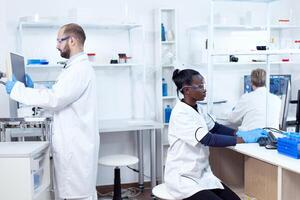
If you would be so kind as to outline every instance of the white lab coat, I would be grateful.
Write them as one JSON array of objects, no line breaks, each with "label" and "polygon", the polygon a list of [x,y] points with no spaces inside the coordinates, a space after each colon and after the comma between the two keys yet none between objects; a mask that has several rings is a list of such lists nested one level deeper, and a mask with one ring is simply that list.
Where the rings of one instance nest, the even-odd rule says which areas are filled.
[{"label": "white lab coat", "polygon": [[[242,125],[238,129],[244,131],[251,130],[257,128],[270,127],[279,128],[279,124],[281,108],[281,102],[280,98],[275,95],[268,92],[267,91],[266,87],[260,87],[255,90],[249,93],[244,94],[238,102],[232,112],[228,116],[228,121],[232,123],[237,123]],[[268,94],[268,101],[266,101],[266,94]],[[268,115],[266,114],[268,105]]]},{"label": "white lab coat", "polygon": [[27,105],[33,105],[45,108],[54,112],[53,119],[53,135],[52,139],[53,145],[53,154],[56,180],[59,198],[65,199],[78,198],[86,198],[94,195],[96,183],[99,145],[100,140],[98,130],[97,107],[96,80],[95,73],[85,54],[80,54],[72,57],[54,85],[52,89],[36,89],[26,88],[21,82],[17,82],[13,88],[10,97],[15,100]]},{"label": "white lab coat", "polygon": [[168,137],[170,146],[168,150],[165,169],[165,181],[168,192],[176,199],[183,199],[191,196],[199,191],[218,188],[223,189],[223,187],[219,179],[213,175],[209,163],[209,147],[205,146],[198,142],[203,138],[214,125],[214,122],[208,117],[199,109],[199,113],[190,106],[182,102],[178,102],[172,111],[170,119]]}]

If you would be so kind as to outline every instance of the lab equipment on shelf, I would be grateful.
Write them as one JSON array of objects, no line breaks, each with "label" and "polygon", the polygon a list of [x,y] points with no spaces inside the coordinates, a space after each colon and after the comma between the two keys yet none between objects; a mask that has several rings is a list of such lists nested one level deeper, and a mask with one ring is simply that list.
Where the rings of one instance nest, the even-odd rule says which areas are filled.
[{"label": "lab equipment on shelf", "polygon": [[90,62],[94,62],[96,58],[96,53],[87,53],[88,58]]},{"label": "lab equipment on shelf", "polygon": [[27,65],[48,65],[49,63],[50,62],[46,59],[27,59]]},{"label": "lab equipment on shelf", "polygon": [[161,23],[161,41],[166,41],[166,33],[165,28],[163,23]]},{"label": "lab equipment on shelf", "polygon": [[163,77],[162,80],[162,96],[168,96],[167,83]]},{"label": "lab equipment on shelf", "polygon": [[172,107],[171,109],[170,105],[167,105],[164,110],[165,116],[165,123],[169,123],[170,117],[172,111]]}]

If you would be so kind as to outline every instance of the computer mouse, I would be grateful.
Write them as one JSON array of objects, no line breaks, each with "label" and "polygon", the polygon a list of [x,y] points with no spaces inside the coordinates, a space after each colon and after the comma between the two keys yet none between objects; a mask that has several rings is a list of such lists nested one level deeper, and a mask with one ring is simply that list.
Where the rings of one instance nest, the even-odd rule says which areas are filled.
[{"label": "computer mouse", "polygon": [[273,145],[269,144],[268,144],[264,147],[267,149],[277,149],[277,147]]}]

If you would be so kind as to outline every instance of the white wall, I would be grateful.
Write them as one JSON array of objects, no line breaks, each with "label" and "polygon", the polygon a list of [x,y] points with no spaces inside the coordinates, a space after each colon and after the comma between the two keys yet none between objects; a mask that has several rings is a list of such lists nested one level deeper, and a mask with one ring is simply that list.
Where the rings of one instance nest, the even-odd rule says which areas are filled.
[{"label": "white wall", "polygon": [[[154,42],[154,21],[153,10],[160,7],[171,7],[177,9],[179,38],[179,63],[186,64],[191,63],[191,56],[193,52],[189,51],[188,36],[188,28],[194,25],[206,23],[209,15],[209,0],[189,0],[185,1],[179,0],[116,0],[104,1],[88,0],[84,1],[74,0],[58,1],[60,0],[44,1],[29,0],[25,1],[9,0],[0,0],[0,31],[1,35],[0,56],[0,69],[3,69],[5,54],[10,51],[17,51],[16,36],[16,28],[20,17],[38,14],[43,17],[51,16],[66,20],[71,14],[71,10],[77,9],[80,16],[79,22],[90,22],[117,23],[129,21],[144,24],[146,40],[145,47],[145,58],[147,70],[147,91],[145,95],[146,109],[145,114],[139,98],[142,94],[141,88],[136,84],[138,92],[134,94],[135,102],[138,106],[137,112],[132,113],[129,105],[130,97],[128,74],[128,70],[120,70],[112,71],[106,70],[96,71],[99,78],[99,88],[100,114],[102,119],[123,118],[132,114],[140,118],[144,113],[147,118],[154,118],[155,83]],[[56,41],[56,29],[39,31],[27,30],[24,34],[24,54],[33,57],[46,57],[52,62],[60,60],[59,55],[55,48]],[[116,33],[103,35],[101,31],[87,30],[87,36],[86,51],[96,51],[98,60],[107,61],[114,55],[121,51],[127,51],[121,48],[125,40],[123,36]],[[135,134],[116,133],[112,134],[101,134],[101,156],[121,152],[136,155]],[[300,4],[298,0],[281,0],[272,7],[274,18],[284,17],[289,14],[290,4],[294,8],[299,8]],[[216,71],[216,76],[225,81],[230,77],[231,80],[239,81],[241,76],[252,69],[243,69],[232,68]],[[241,86],[232,81],[226,85],[227,91],[217,86],[216,93],[220,96],[226,96],[233,99],[237,99],[241,93]],[[113,184],[113,169],[101,167],[99,172],[98,185]],[[0,118],[8,115],[7,96],[2,88],[0,89]],[[137,182],[137,175],[124,167],[122,171],[122,182]],[[277,70],[284,71],[293,71],[294,91],[300,85],[300,72],[294,68],[285,67]],[[230,14],[227,20],[236,20],[243,15],[242,11],[236,12],[238,5],[231,8],[226,8],[226,12]],[[253,16],[253,21],[258,21],[264,17],[263,8],[251,5],[246,9],[253,10],[259,14]],[[149,146],[145,145],[145,174],[149,176]],[[137,83],[141,80],[138,72],[134,77]],[[223,7],[218,7],[215,12],[223,13]],[[33,73],[33,79],[37,79],[41,75]],[[199,46],[203,47],[204,43],[200,41]],[[298,15],[295,19],[299,18],[299,13],[293,12]],[[149,141],[148,135],[144,141]],[[120,95],[116,98],[112,98],[116,95]],[[229,71],[234,69],[235,73]]]}]

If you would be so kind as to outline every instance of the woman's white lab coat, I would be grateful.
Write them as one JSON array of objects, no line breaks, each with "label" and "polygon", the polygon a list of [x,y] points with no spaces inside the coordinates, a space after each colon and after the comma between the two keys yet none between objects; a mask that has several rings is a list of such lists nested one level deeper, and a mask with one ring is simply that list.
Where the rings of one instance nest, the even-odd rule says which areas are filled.
[{"label": "woman's white lab coat", "polygon": [[[232,123],[242,123],[238,130],[245,131],[251,130],[257,128],[262,128],[266,127],[279,128],[280,115],[281,111],[281,102],[280,98],[275,95],[268,92],[267,91],[266,87],[260,87],[249,93],[244,94],[238,102],[232,112],[228,116],[228,121]],[[268,116],[267,113],[267,108],[268,110]],[[268,101],[267,100],[268,97]]]},{"label": "woman's white lab coat", "polygon": [[55,170],[55,175],[58,192],[60,198],[84,198],[94,195],[96,182],[99,145],[100,140],[98,130],[97,107],[96,80],[95,73],[85,54],[79,54],[73,59],[69,60],[68,64],[58,78],[57,83],[53,85],[53,89],[36,89],[26,88],[21,82],[17,82],[13,88],[10,97],[15,100],[27,105],[33,105],[54,111],[53,120],[53,135],[52,139],[53,145],[53,154]]},{"label": "woman's white lab coat", "polygon": [[168,137],[170,146],[168,150],[165,171],[165,181],[168,192],[176,199],[183,199],[189,197],[198,192],[204,190],[221,188],[224,189],[219,179],[214,176],[209,165],[209,147],[205,146],[198,142],[203,138],[214,125],[214,122],[199,110],[198,112],[188,105],[182,102],[178,102],[172,112],[170,119]]}]

